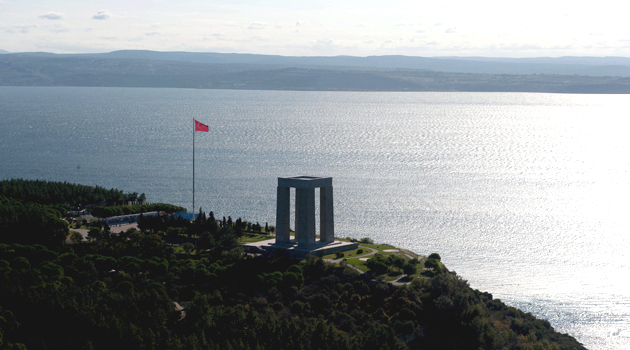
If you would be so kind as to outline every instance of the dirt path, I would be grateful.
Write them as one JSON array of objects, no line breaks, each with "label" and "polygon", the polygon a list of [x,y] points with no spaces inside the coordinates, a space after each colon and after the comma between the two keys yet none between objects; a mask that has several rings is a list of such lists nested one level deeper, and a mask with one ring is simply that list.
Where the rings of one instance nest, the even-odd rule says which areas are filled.
[{"label": "dirt path", "polygon": [[138,229],[138,223],[129,223],[131,224],[126,224],[111,226],[110,228],[110,232],[113,233],[119,233],[127,230],[131,228],[135,228]]},{"label": "dirt path", "polygon": [[[358,256],[352,257],[353,259],[358,258],[363,258],[368,257],[377,253],[378,253],[378,249],[361,246],[358,247],[365,250],[370,250],[370,252]],[[394,281],[388,281],[394,285],[401,286],[410,283],[410,281],[401,282],[400,280],[407,276],[403,274]],[[324,261],[339,264],[344,258],[338,259],[324,259]],[[361,274],[365,274],[365,272],[354,266],[348,264],[347,266],[355,270]],[[416,258],[412,256],[407,252],[403,250],[399,250],[410,259]],[[418,260],[422,258],[422,256],[418,256]]]}]

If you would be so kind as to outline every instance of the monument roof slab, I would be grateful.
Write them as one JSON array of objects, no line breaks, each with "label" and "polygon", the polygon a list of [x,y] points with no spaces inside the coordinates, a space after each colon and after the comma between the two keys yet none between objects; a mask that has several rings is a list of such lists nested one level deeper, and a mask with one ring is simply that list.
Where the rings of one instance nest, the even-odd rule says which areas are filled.
[{"label": "monument roof slab", "polygon": [[332,177],[323,177],[301,176],[296,177],[278,178],[278,187],[292,187],[298,189],[313,189],[319,187],[332,187]]}]

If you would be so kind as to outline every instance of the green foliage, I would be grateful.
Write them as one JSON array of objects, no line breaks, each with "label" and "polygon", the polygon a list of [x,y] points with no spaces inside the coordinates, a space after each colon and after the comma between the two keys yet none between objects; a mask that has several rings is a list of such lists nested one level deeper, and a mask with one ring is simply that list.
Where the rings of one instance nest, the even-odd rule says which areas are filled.
[{"label": "green foliage", "polygon": [[366,262],[366,265],[370,271],[374,275],[380,275],[389,272],[389,265],[386,258],[381,254],[376,254]]},{"label": "green foliage", "polygon": [[98,240],[104,238],[100,229],[95,227],[93,227],[88,230],[88,239],[93,240]]},{"label": "green foliage", "polygon": [[[280,251],[275,258],[250,257],[243,254],[237,243],[247,226],[256,229],[261,225],[225,218],[219,228],[212,212],[206,218],[203,212],[195,222],[170,218],[142,218],[139,230],[131,229],[116,235],[105,233],[95,227],[88,232],[91,242],[67,246],[34,244],[38,242],[50,242],[61,208],[1,196],[0,237],[11,244],[0,243],[0,349],[110,349],[114,348],[155,349],[415,349],[584,349],[574,338],[554,332],[550,324],[506,306],[488,294],[471,289],[465,281],[445,270],[438,256],[432,254],[425,265],[433,268],[436,276],[413,282],[403,288],[377,282],[346,267],[327,264],[320,258],[308,255],[303,262],[292,260]],[[417,259],[406,260],[400,256],[376,254],[367,263],[372,275],[403,270],[407,275],[415,272]],[[196,236],[185,248],[196,255],[176,254],[164,239],[191,239]],[[184,313],[175,309],[174,301],[187,306]],[[37,233],[30,230],[34,221],[40,225]],[[50,220],[37,222],[38,212]]]},{"label": "green foliage", "polygon": [[11,180],[0,180],[0,196],[4,196],[16,199],[23,202],[30,202],[47,205],[52,204],[64,204],[72,206],[88,205],[93,204],[105,204],[112,205],[116,203],[120,204],[130,202],[136,202],[138,198],[138,193],[124,194],[121,190],[112,189],[108,190],[98,186],[91,186],[72,184],[65,182],[55,182],[39,180],[9,179]]},{"label": "green foliage", "polygon": [[425,267],[431,269],[432,269],[433,273],[435,274],[439,274],[445,271],[444,270],[442,263],[440,261],[433,258],[428,258],[425,262]]},{"label": "green foliage", "polygon": [[415,264],[408,262],[402,266],[402,268],[403,272],[407,275],[412,275],[416,273],[417,269]]},{"label": "green foliage", "polygon": [[366,238],[361,238],[359,242],[365,244],[374,244],[374,242],[371,238],[365,237]]},{"label": "green foliage", "polygon": [[68,223],[59,218],[60,213],[57,207],[47,206],[35,203],[26,203],[18,200],[0,196],[0,242],[11,243],[59,245],[64,241],[68,233]]},{"label": "green foliage", "polygon": [[441,258],[439,254],[437,253],[431,253],[428,257],[428,259],[433,259],[439,261],[441,261]]},{"label": "green foliage", "polygon": [[[277,259],[241,257],[230,261],[207,255],[193,259],[177,259],[155,256],[144,258],[127,255],[119,257],[94,253],[101,246],[85,244],[74,246],[79,254],[69,248],[55,251],[42,246],[0,244],[0,335],[4,344],[22,344],[28,348],[101,349],[121,348],[156,349],[366,349],[522,349],[535,348],[558,349],[584,349],[572,337],[555,333],[549,324],[492,299],[491,295],[473,290],[460,277],[446,273],[401,288],[385,283],[378,284],[344,267],[326,264],[319,258],[310,256],[302,263],[281,257]],[[183,314],[174,309],[173,301],[192,300]],[[142,241],[143,233],[131,232],[127,239]],[[380,255],[375,261],[396,260]],[[68,336],[67,329],[73,329],[72,336]],[[119,273],[107,272],[116,267]]]}]

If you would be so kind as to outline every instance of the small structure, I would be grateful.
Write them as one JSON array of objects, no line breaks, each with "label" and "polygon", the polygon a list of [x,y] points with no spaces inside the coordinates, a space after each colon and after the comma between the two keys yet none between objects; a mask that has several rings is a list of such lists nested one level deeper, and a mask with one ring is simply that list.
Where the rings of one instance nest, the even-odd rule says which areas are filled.
[{"label": "small structure", "polygon": [[331,177],[322,178],[320,177],[298,176],[300,177],[278,178],[277,197],[276,234],[276,243],[283,244],[290,242],[290,188],[296,188],[295,211],[295,240],[299,246],[312,246],[316,243],[315,220],[315,188],[320,188],[320,243],[334,243],[333,190]]},{"label": "small structure", "polygon": [[104,220],[107,224],[111,226],[116,225],[120,225],[132,223],[139,222],[141,216],[149,217],[158,216],[160,212],[156,211],[151,211],[153,212],[149,212],[133,214],[124,215],[105,218]]},{"label": "small structure", "polygon": [[[243,246],[249,253],[264,254],[269,254],[277,250],[283,250],[293,257],[302,258],[309,254],[321,256],[334,253],[356,249],[359,244],[353,242],[335,241],[334,234],[333,190],[331,177],[297,176],[299,177],[278,178],[277,197],[276,232],[276,238],[269,240],[244,244]],[[291,188],[296,188],[295,209],[295,235],[292,240],[290,233]],[[320,239],[316,240],[315,188],[320,188]]]}]

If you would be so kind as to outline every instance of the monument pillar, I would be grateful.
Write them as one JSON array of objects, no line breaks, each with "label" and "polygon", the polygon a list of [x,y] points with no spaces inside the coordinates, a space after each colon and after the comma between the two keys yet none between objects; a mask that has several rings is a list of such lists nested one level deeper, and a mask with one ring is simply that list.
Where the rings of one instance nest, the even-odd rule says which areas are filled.
[{"label": "monument pillar", "polygon": [[276,243],[289,243],[290,239],[290,187],[285,187],[277,186],[277,202],[276,225]]},{"label": "monument pillar", "polygon": [[330,187],[324,187],[320,188],[320,241],[324,242],[329,243],[334,241],[334,224],[333,201],[333,190],[332,186]]},{"label": "monument pillar", "polygon": [[311,245],[315,243],[316,234],[315,233],[315,203],[314,188],[306,189],[296,188],[296,239],[299,245]]}]

